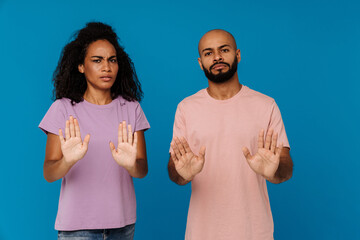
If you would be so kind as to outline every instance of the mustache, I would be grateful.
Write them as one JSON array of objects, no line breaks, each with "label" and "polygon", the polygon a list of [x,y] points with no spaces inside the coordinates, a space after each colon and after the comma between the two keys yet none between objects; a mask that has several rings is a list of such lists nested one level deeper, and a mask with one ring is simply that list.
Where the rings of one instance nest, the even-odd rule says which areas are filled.
[{"label": "mustache", "polygon": [[222,64],[227,65],[230,69],[230,64],[229,64],[225,62],[216,62],[218,63],[213,63],[215,64],[211,65],[209,69],[211,70],[214,66],[218,64]]}]

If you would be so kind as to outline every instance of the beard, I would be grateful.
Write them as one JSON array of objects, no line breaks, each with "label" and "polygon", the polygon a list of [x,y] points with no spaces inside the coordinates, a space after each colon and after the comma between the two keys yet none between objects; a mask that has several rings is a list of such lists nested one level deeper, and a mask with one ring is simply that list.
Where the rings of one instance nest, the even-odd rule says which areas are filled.
[{"label": "beard", "polygon": [[[215,83],[223,83],[231,79],[237,71],[237,67],[238,63],[237,61],[237,57],[235,56],[234,60],[231,65],[227,63],[223,62],[217,62],[210,66],[209,70],[204,67],[203,71],[204,71],[206,77],[211,81]],[[229,68],[229,70],[225,72],[222,71],[222,70],[217,74],[213,74],[211,71],[211,69],[217,64],[223,64],[228,66]]]}]

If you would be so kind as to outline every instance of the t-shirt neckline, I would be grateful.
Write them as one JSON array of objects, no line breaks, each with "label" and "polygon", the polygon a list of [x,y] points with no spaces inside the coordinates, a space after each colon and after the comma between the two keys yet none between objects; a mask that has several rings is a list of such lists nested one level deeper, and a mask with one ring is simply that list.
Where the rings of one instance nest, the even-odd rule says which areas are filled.
[{"label": "t-shirt neckline", "polygon": [[227,103],[234,101],[238,98],[243,95],[247,88],[245,85],[242,85],[242,86],[238,93],[235,94],[235,95],[228,99],[222,100],[216,99],[211,96],[210,95],[207,90],[207,88],[203,89],[205,96],[213,102],[216,103],[220,104]]},{"label": "t-shirt neckline", "polygon": [[83,103],[88,107],[95,109],[107,109],[113,107],[114,104],[116,104],[116,101],[119,99],[117,98],[115,99],[113,99],[110,103],[103,105],[99,105],[92,103],[88,102],[87,100],[83,99]]}]

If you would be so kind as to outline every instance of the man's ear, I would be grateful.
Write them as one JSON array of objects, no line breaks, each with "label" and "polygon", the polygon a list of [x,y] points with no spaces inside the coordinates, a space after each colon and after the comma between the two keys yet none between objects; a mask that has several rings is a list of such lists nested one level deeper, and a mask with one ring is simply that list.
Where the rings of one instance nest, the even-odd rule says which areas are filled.
[{"label": "man's ear", "polygon": [[203,67],[200,56],[198,59],[198,63],[199,63],[201,69],[204,70]]},{"label": "man's ear", "polygon": [[238,62],[239,63],[241,59],[241,54],[240,49],[237,49],[236,51],[236,55]]},{"label": "man's ear", "polygon": [[78,69],[80,73],[84,73],[84,65],[83,64],[79,64],[78,67]]}]

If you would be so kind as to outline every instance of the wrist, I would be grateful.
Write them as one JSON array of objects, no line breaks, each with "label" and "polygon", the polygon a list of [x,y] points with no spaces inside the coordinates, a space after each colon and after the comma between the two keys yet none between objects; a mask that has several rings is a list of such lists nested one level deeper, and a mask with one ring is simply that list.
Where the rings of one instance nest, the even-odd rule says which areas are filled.
[{"label": "wrist", "polygon": [[271,177],[268,177],[264,176],[265,179],[270,182],[276,184],[281,182],[281,179],[275,175]]},{"label": "wrist", "polygon": [[131,175],[136,172],[136,160],[133,164],[129,165],[122,165],[118,164],[121,166]]},{"label": "wrist", "polygon": [[70,168],[79,160],[69,159],[64,157],[66,156],[63,156],[62,161],[65,166],[69,168]]},{"label": "wrist", "polygon": [[190,182],[194,179],[195,175],[185,176],[179,174],[184,181],[186,182]]}]

